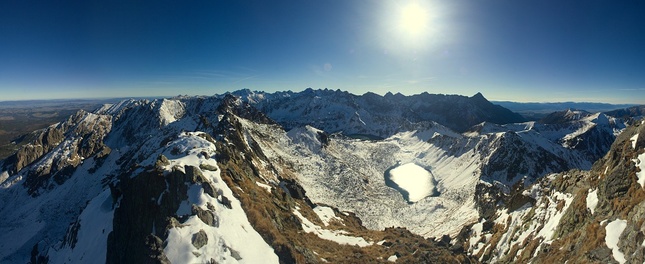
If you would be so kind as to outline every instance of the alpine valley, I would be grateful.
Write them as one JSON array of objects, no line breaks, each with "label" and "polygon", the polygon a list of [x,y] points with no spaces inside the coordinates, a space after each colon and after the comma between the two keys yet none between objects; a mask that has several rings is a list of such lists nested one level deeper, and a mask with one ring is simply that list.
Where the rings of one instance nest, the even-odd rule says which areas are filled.
[{"label": "alpine valley", "polygon": [[63,121],[32,133],[33,141],[0,162],[0,257],[2,263],[477,263],[641,263],[645,262],[645,129],[642,106],[597,114],[573,109],[553,113],[538,121],[527,121],[520,115],[488,101],[480,92],[473,96],[422,94],[407,96],[389,93],[383,96],[372,93],[356,95],[344,91],[307,89],[301,92],[261,92],[245,90],[207,97],[178,97],[154,100],[124,100],[89,112],[80,110]]}]

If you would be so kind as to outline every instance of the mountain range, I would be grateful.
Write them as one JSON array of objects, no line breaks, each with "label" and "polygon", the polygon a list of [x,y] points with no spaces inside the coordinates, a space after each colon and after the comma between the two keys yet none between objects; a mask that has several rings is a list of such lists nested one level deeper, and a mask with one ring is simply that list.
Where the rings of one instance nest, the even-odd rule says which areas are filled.
[{"label": "mountain range", "polygon": [[88,260],[111,263],[180,263],[199,262],[222,263],[375,263],[392,261],[418,263],[533,262],[572,260],[576,262],[643,262],[645,230],[642,222],[645,176],[640,175],[645,161],[641,114],[636,108],[604,113],[573,110],[555,112],[538,121],[526,121],[522,116],[489,101],[480,93],[470,97],[455,95],[352,94],[344,91],[306,89],[302,92],[263,92],[244,90],[206,97],[180,97],[152,100],[126,100],[91,111],[79,111],[64,121],[35,132],[34,140],[0,162],[0,242],[0,262],[25,263],[82,263]]}]

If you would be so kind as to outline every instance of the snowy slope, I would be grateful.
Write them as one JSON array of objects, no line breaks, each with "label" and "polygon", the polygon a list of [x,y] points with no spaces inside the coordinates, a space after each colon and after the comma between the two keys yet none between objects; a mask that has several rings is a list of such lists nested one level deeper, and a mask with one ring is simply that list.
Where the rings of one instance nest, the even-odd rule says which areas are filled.
[{"label": "snowy slope", "polygon": [[[121,198],[112,187],[122,185],[119,174],[135,180],[147,168],[154,167],[158,156],[162,154],[172,157],[164,168],[167,172],[188,166],[199,167],[203,164],[210,164],[216,171],[202,170],[205,179],[222,194],[217,198],[204,193],[203,185],[192,185],[187,198],[177,212],[175,217],[186,215],[187,219],[179,226],[169,229],[166,245],[163,250],[172,263],[185,263],[193,261],[207,262],[213,259],[220,263],[277,263],[278,259],[273,250],[251,226],[237,201],[219,175],[216,161],[202,153],[217,153],[214,145],[198,132],[186,133],[181,131],[197,129],[199,122],[197,112],[208,111],[202,115],[207,117],[219,104],[217,99],[193,98],[189,100],[124,101],[115,105],[107,105],[95,113],[79,113],[81,117],[60,125],[68,130],[63,133],[67,136],[50,152],[46,153],[34,163],[13,174],[9,171],[3,171],[3,175],[9,175],[0,190],[0,200],[21,202],[3,202],[0,208],[3,217],[0,226],[0,262],[25,263],[37,258],[46,258],[52,263],[83,263],[109,260],[110,236],[113,229],[115,210],[119,210]],[[105,142],[111,151],[107,156],[99,158],[91,152],[83,152],[83,140],[76,135],[88,135],[83,131],[104,131],[96,142]],[[219,224],[215,227],[206,224],[190,212],[191,203],[211,212]],[[55,165],[60,159],[80,161],[64,163],[76,165],[68,179],[59,181],[49,175],[56,175],[61,167]],[[205,245],[196,250],[191,240],[193,235],[203,230],[208,240]],[[31,196],[27,190],[30,177],[35,177],[34,171],[41,172],[38,177],[43,179]],[[220,201],[226,196],[232,209],[226,208]],[[104,120],[109,120],[105,126],[97,127]],[[216,207],[207,208],[207,204]]]},{"label": "snowy slope", "polygon": [[[429,236],[434,236],[458,232],[462,224],[476,220],[477,212],[472,198],[478,179],[476,174],[479,157],[466,153],[456,156],[451,156],[440,148],[426,142],[428,135],[455,134],[442,127],[438,126],[431,131],[401,133],[387,139],[375,142],[350,139],[334,139],[324,150],[312,133],[296,128],[301,133],[297,134],[291,131],[287,133],[273,126],[259,125],[247,121],[243,123],[262,147],[263,151],[274,164],[284,163],[287,168],[297,173],[301,183],[314,202],[329,204],[344,210],[356,213],[368,228],[377,229],[394,226],[403,226],[417,233]],[[421,199],[413,204],[408,204],[397,190],[385,185],[385,172],[399,162],[404,163],[412,162],[431,169],[437,183],[438,196]]]},{"label": "snowy slope", "polygon": [[[507,132],[460,135],[438,125],[424,131],[401,132],[387,139],[376,141],[332,137],[329,145],[323,148],[318,134],[320,130],[312,128],[295,128],[286,133],[277,127],[244,122],[247,129],[261,146],[265,154],[276,164],[282,163],[299,175],[300,180],[314,202],[329,204],[344,210],[355,212],[368,228],[381,229],[391,226],[403,226],[419,234],[438,237],[444,234],[456,235],[464,224],[476,221],[479,216],[475,198],[476,187],[482,180],[509,185],[522,178],[536,179],[542,174],[579,166],[571,151],[536,135],[530,136],[518,136],[513,132]],[[437,196],[422,195],[416,203],[409,204],[395,189],[388,187],[385,181],[386,172],[401,164],[412,163],[430,169],[436,183]],[[527,170],[516,172],[516,176],[508,180],[507,159],[499,157],[501,151],[506,156],[515,156]],[[499,142],[512,135],[524,146],[521,153]],[[547,158],[563,162],[562,167],[541,164]],[[570,161],[559,158],[570,154]],[[498,161],[501,167],[495,167]],[[540,145],[548,146],[547,150]]]},{"label": "snowy slope", "polygon": [[[220,176],[221,170],[217,169],[213,171],[200,169],[205,177],[221,192],[217,197],[213,197],[206,193],[200,185],[196,184],[189,187],[188,199],[182,203],[176,215],[190,215],[192,205],[197,206],[204,210],[214,211],[214,218],[218,219],[218,225],[212,226],[205,223],[196,215],[190,216],[182,225],[170,229],[164,250],[165,254],[172,263],[182,263],[207,262],[212,259],[219,263],[277,263],[278,259],[273,250],[251,226],[238,200],[232,200],[230,208],[218,201],[226,197],[234,197],[231,190],[224,182]],[[169,144],[165,155],[172,156],[171,150],[178,147],[187,149],[187,155],[174,159],[170,159],[169,164],[165,166],[166,170],[170,170],[175,166],[184,166],[191,165],[195,167],[205,164],[218,168],[215,160],[200,154],[205,153],[215,154],[216,150],[214,144],[200,137],[200,133],[181,133],[178,140]],[[194,245],[194,236],[200,232],[206,235],[206,243],[197,249]]]}]

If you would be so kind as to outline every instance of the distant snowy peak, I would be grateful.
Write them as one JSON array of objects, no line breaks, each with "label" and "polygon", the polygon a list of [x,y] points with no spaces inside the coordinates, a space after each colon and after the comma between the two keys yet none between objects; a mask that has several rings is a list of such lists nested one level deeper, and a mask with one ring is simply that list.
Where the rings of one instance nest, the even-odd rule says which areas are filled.
[{"label": "distant snowy peak", "polygon": [[645,105],[641,105],[639,106],[635,106],[627,108],[614,110],[613,111],[605,112],[605,114],[606,114],[613,117],[625,119],[629,119],[633,120],[636,125],[635,121],[640,121],[645,115]]},{"label": "distant snowy peak", "polygon": [[577,121],[592,115],[592,113],[582,110],[570,109],[566,109],[568,110],[554,112],[548,115],[542,119],[537,122],[544,124],[558,124],[565,123],[573,121]]},{"label": "distant snowy peak", "polygon": [[310,88],[300,92],[284,92],[268,93],[246,90],[242,90],[231,93],[254,106],[288,129],[299,126],[310,125],[317,127],[331,133],[340,132],[347,134],[368,134],[381,137],[387,137],[404,130],[403,128],[425,121],[434,121],[442,124],[458,132],[462,132],[474,125],[485,121],[501,124],[520,122],[525,121],[520,115],[502,107],[491,103],[479,93],[472,97],[423,93],[409,96],[388,93],[384,97],[373,93],[367,93],[363,95],[355,95],[341,90],[315,90]]}]

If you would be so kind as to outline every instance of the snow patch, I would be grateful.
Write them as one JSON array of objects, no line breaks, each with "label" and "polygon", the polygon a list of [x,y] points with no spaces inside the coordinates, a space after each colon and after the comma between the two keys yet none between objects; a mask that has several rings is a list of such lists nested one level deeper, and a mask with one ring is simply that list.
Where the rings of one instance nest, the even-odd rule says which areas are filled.
[{"label": "snow patch", "polygon": [[630,140],[632,143],[632,148],[636,149],[638,137],[639,135],[638,133],[636,134],[632,137],[631,136]]},{"label": "snow patch", "polygon": [[588,193],[586,199],[586,203],[587,207],[591,212],[593,216],[594,212],[594,211],[598,203],[597,188],[596,190],[590,191]]},{"label": "snow patch", "polygon": [[319,139],[320,135],[325,132],[323,131],[308,125],[304,127],[297,127],[290,130],[287,135],[292,141],[295,144],[303,146],[314,152],[320,151],[322,144]]},{"label": "snow patch", "polygon": [[412,163],[408,163],[399,166],[389,171],[389,179],[394,183],[399,191],[401,192],[408,202],[413,203],[418,201],[428,196],[432,195],[436,192],[435,187],[434,178],[431,173],[419,165]]},{"label": "snow patch", "polygon": [[2,171],[4,172],[0,173],[0,184],[5,183],[3,182],[9,178],[9,174],[8,171]]},{"label": "snow patch", "polygon": [[393,255],[389,257],[388,258],[387,260],[391,262],[397,262],[395,261],[399,258],[395,255]]},{"label": "snow patch", "polygon": [[260,182],[256,182],[256,185],[264,189],[268,192],[271,193],[272,188],[271,186]]},{"label": "snow patch", "polygon": [[[529,239],[544,238],[542,247],[545,244],[551,244],[553,240],[553,236],[560,220],[571,204],[573,200],[573,194],[556,192],[551,193],[551,190],[545,190],[538,188],[535,184],[531,191],[525,192],[525,195],[531,194],[536,198],[537,204],[532,206],[528,203],[522,207],[511,212],[506,209],[498,211],[494,223],[506,226],[506,232],[499,239],[495,252],[490,261],[493,263],[506,256],[515,245],[521,249],[517,252],[517,256],[521,254],[523,244]],[[469,248],[469,252],[478,253],[485,244],[474,244],[477,246]],[[471,239],[476,237],[476,232],[471,232]],[[561,208],[557,205],[564,201],[564,206]],[[488,233],[485,238],[487,240],[490,238]],[[527,220],[527,216],[531,214],[531,218]],[[547,180],[551,177],[547,175]],[[536,252],[540,250],[539,247]]]},{"label": "snow patch", "polygon": [[176,121],[182,117],[185,113],[185,107],[183,103],[179,101],[175,100],[162,99],[160,103],[159,110],[159,117],[162,125],[165,126]]},{"label": "snow patch", "polygon": [[625,256],[620,250],[618,246],[619,238],[622,233],[626,227],[627,223],[626,220],[616,219],[616,220],[609,222],[605,228],[606,232],[605,242],[608,248],[610,248],[612,251],[613,258],[621,264],[626,262]]},{"label": "snow patch", "polygon": [[645,153],[641,154],[637,157],[637,158],[633,160],[640,171],[635,173],[638,179],[637,182],[643,187],[645,187]]},{"label": "snow patch", "polygon": [[295,210],[292,212],[301,220],[301,224],[304,231],[308,233],[314,233],[320,238],[338,243],[339,244],[355,245],[360,247],[364,247],[369,246],[373,244],[372,242],[367,242],[364,238],[345,235],[348,232],[342,231],[328,230],[316,225],[303,216],[299,211]]},{"label": "snow patch", "polygon": [[[484,245],[480,242],[483,229],[483,224],[485,221],[485,219],[482,219],[482,221],[473,225],[471,228],[471,236],[469,240],[470,248],[479,248]],[[482,244],[480,245],[477,244]]]},{"label": "snow patch", "polygon": [[323,223],[327,226],[328,226],[330,221],[333,219],[338,220],[336,221],[341,221],[341,219],[335,216],[335,214],[332,208],[324,206],[318,205],[313,210],[318,216]]},{"label": "snow patch", "polygon": [[[538,233],[538,236],[543,236],[549,244],[552,239],[560,220],[570,205],[573,200],[573,196],[569,193],[565,193],[555,192],[553,206],[549,205],[547,209],[549,214],[553,216],[548,218],[548,222],[544,226]],[[565,202],[565,206],[561,210],[557,210],[557,201],[563,201]]]}]

